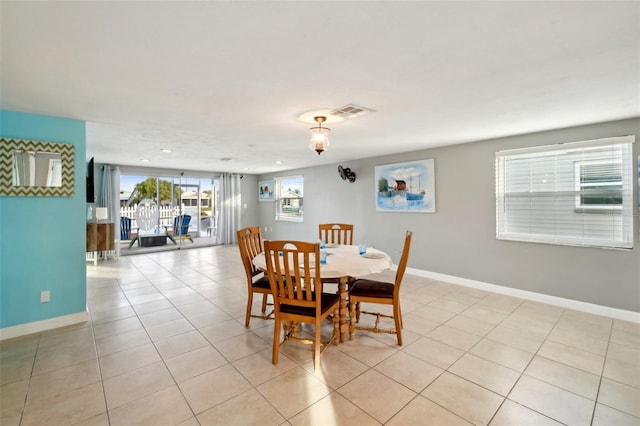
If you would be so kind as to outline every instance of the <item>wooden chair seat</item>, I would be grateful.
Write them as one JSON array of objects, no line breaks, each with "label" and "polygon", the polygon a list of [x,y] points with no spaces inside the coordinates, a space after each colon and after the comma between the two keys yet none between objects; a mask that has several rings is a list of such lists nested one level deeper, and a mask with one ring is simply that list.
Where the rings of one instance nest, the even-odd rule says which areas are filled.
[{"label": "wooden chair seat", "polygon": [[365,279],[359,279],[354,281],[349,292],[350,297],[352,296],[359,297],[382,298],[392,298],[394,293],[395,285],[392,283],[383,282]]}]

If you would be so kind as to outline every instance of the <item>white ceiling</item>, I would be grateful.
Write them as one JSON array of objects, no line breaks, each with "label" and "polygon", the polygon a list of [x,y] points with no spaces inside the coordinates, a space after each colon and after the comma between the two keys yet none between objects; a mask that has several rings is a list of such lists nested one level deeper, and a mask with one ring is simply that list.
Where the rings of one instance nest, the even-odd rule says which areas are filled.
[{"label": "white ceiling", "polygon": [[[87,120],[87,154],[100,162],[171,169],[262,173],[332,163],[345,163],[349,160],[584,124],[640,116],[640,2],[595,1],[501,2],[468,1],[360,2],[353,1],[163,2],[6,2],[0,2],[1,36],[0,103],[5,109]],[[309,126],[296,118],[309,110],[338,108],[351,103],[376,110],[369,115],[331,125],[331,148],[320,156],[308,148]],[[170,154],[160,152],[161,148],[174,149]]]}]

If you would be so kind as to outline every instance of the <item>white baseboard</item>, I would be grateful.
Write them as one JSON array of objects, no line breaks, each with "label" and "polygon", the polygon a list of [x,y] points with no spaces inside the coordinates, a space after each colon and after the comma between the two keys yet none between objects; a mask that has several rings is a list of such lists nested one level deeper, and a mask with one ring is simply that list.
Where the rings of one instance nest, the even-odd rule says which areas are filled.
[{"label": "white baseboard", "polygon": [[27,323],[0,329],[0,341],[14,338],[58,328],[85,322],[89,320],[89,313],[87,311],[77,313],[34,322]]},{"label": "white baseboard", "polygon": [[406,273],[432,279],[473,288],[484,290],[496,293],[557,306],[612,318],[636,323],[640,323],[640,313],[631,311],[614,308],[548,295],[477,281],[459,277],[428,271],[411,268],[407,268]]}]

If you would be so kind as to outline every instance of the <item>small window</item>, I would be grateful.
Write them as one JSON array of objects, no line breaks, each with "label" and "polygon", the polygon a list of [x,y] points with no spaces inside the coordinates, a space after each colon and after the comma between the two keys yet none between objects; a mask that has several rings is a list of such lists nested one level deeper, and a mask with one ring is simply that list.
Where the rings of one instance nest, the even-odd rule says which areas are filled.
[{"label": "small window", "polygon": [[276,220],[285,221],[303,222],[304,210],[303,206],[304,176],[292,176],[294,177],[276,178],[274,180],[275,192]]},{"label": "small window", "polygon": [[589,162],[576,162],[575,166],[576,188],[578,194],[576,197],[576,208],[586,211],[621,210],[623,203],[623,192],[622,163],[618,161],[591,161]]},{"label": "small window", "polygon": [[632,146],[636,136],[626,136],[603,139],[503,151],[496,152],[496,239],[555,244],[615,248],[633,248],[633,173]]}]

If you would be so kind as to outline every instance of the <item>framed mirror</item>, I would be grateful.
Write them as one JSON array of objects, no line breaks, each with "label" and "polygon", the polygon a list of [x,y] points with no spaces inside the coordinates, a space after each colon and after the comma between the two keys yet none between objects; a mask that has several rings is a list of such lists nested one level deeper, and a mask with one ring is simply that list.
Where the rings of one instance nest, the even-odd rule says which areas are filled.
[{"label": "framed mirror", "polygon": [[74,146],[69,144],[0,137],[0,196],[51,196],[70,197],[74,195]]}]

